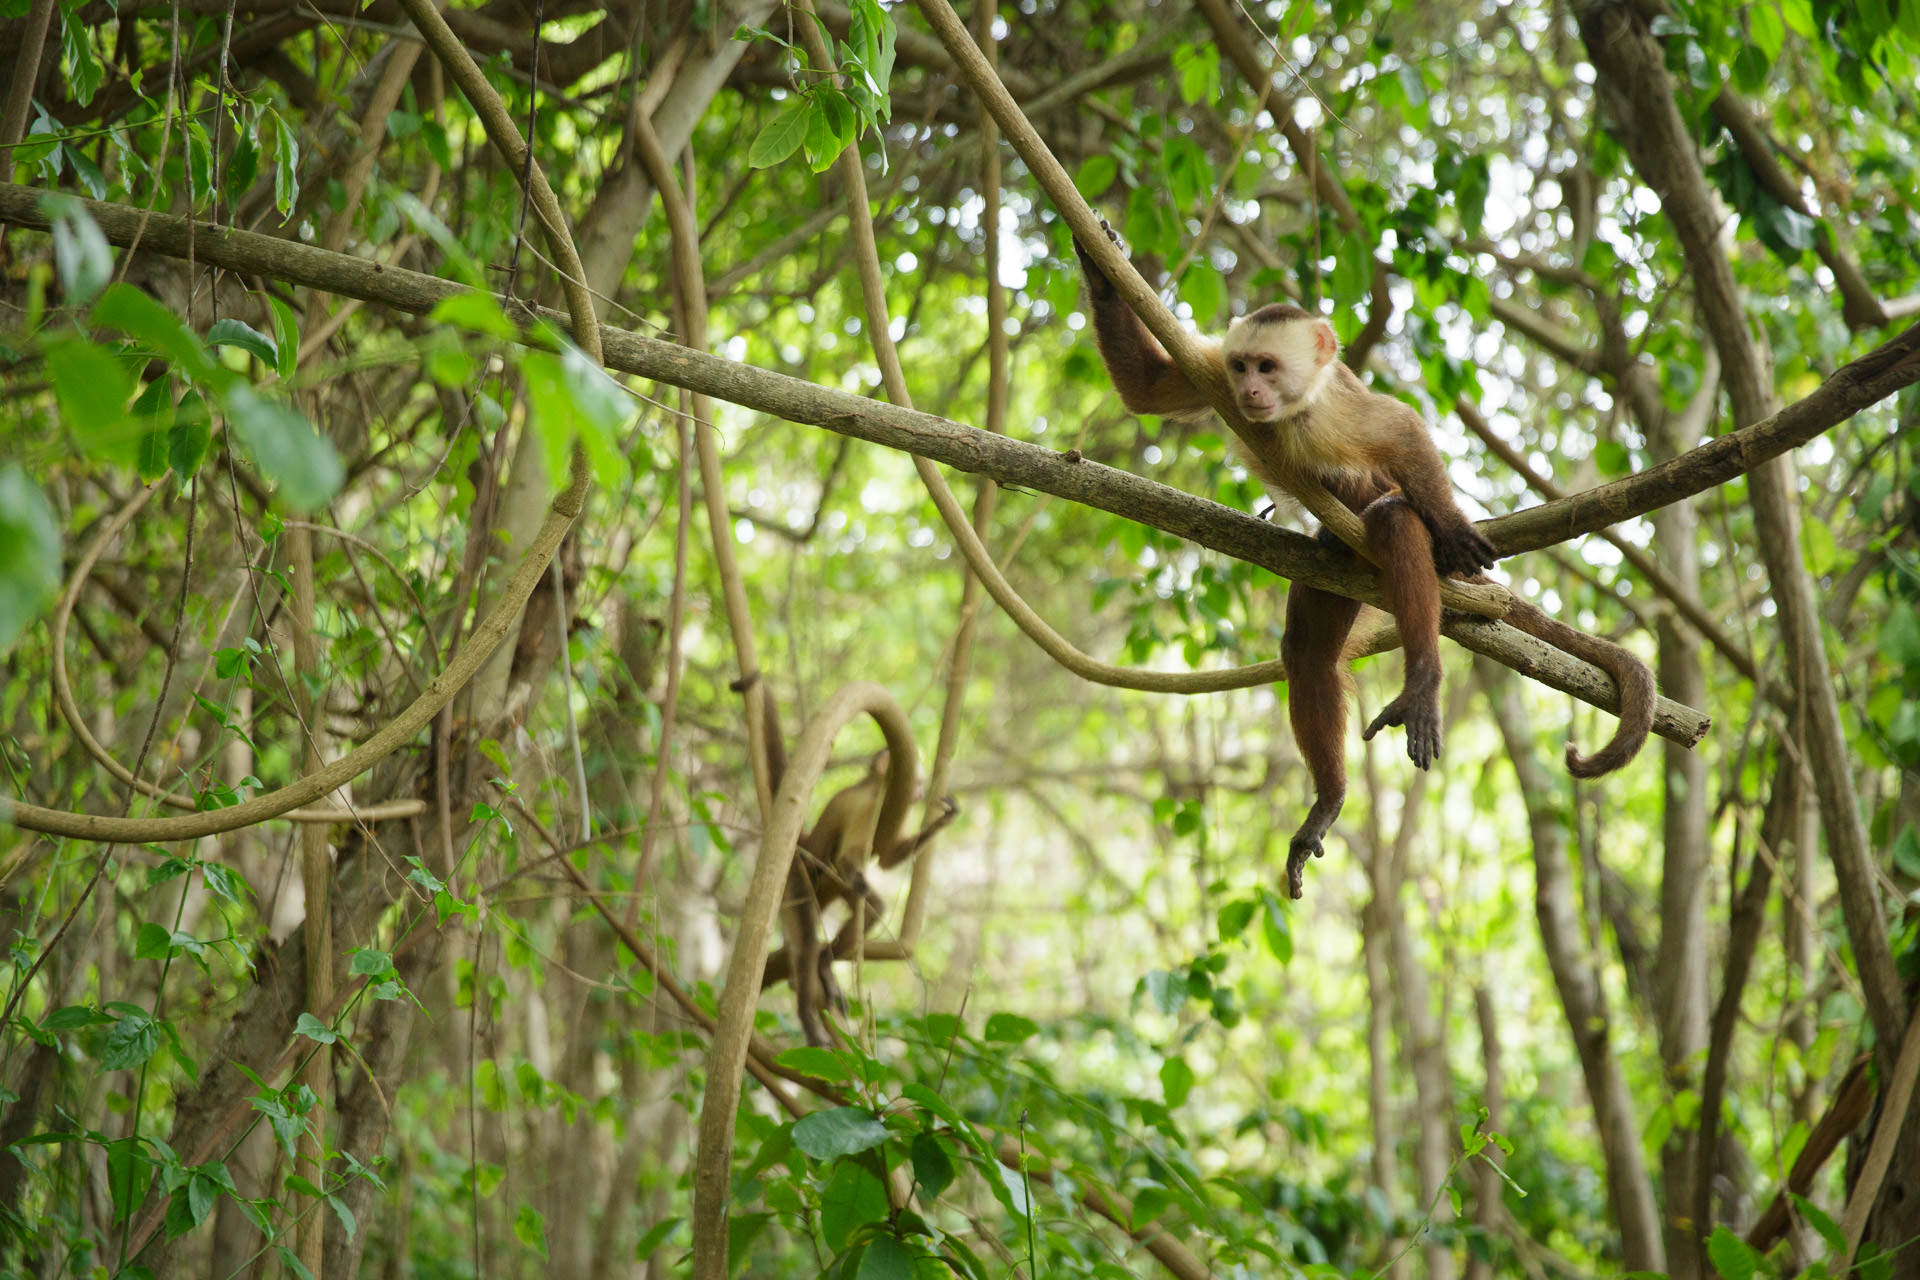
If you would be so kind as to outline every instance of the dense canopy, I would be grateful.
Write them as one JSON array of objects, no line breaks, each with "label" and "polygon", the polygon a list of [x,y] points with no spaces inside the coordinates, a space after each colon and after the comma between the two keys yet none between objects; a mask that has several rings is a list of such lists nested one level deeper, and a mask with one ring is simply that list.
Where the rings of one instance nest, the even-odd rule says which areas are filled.
[{"label": "dense canopy", "polygon": [[[1920,1275],[1920,150],[1920,3],[1910,0],[1376,2],[704,0],[699,4],[6,0],[0,47],[0,904],[0,1276],[1090,1277]],[[1075,235],[1190,377],[1194,331],[1279,300],[1329,319],[1351,369],[1426,418],[1463,506],[1502,557],[1491,584],[1446,586],[1441,758],[1416,770],[1399,729],[1345,742],[1352,792],[1296,902],[1285,891],[1288,841],[1312,797],[1279,658],[1289,582],[1384,604],[1339,504],[1265,491],[1233,444],[1238,418],[1127,413],[1093,342]],[[1577,782],[1558,758],[1614,732],[1612,680],[1497,621],[1515,597],[1640,655],[1659,679],[1654,737],[1623,771]],[[1371,610],[1354,682],[1362,725],[1400,689],[1397,638]]]}]

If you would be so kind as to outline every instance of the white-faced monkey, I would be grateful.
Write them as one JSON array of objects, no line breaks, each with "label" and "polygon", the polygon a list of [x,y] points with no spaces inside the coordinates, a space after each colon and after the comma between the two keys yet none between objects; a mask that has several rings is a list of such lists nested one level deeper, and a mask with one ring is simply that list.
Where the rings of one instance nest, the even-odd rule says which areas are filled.
[{"label": "white-faced monkey", "polygon": [[[1405,686],[1363,731],[1367,740],[1385,726],[1405,726],[1412,763],[1425,770],[1441,751],[1438,575],[1480,582],[1496,551],[1458,508],[1441,457],[1420,414],[1399,400],[1371,391],[1338,358],[1338,342],[1327,320],[1293,305],[1272,303],[1233,321],[1224,339],[1202,339],[1206,356],[1227,382],[1250,429],[1236,433],[1249,466],[1262,481],[1293,494],[1301,477],[1313,478],[1359,516],[1405,651]],[[1287,876],[1290,896],[1300,898],[1305,859],[1323,854],[1322,840],[1343,806],[1345,793],[1346,658],[1360,604],[1352,599],[1294,582],[1289,590],[1282,654],[1288,677],[1290,725],[1315,785],[1315,802],[1290,842]],[[1206,395],[1185,376],[1077,241],[1074,246],[1086,276],[1098,348],[1125,407],[1136,413],[1177,414],[1209,410]],[[1520,601],[1505,619],[1513,625],[1610,673],[1620,690],[1620,723],[1611,741],[1589,757],[1568,743],[1565,763],[1574,776],[1593,777],[1618,769],[1636,754],[1652,726],[1654,679],[1644,663],[1623,648],[1576,630]],[[1323,529],[1322,543],[1340,545]]]}]

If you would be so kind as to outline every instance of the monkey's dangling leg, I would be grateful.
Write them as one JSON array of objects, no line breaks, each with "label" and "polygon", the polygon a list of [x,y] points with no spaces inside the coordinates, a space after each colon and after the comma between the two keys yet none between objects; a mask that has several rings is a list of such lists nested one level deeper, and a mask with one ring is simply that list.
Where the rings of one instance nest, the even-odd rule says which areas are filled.
[{"label": "monkey's dangling leg", "polygon": [[1347,686],[1341,666],[1342,651],[1360,607],[1357,601],[1296,583],[1289,590],[1282,654],[1288,676],[1290,725],[1315,786],[1315,800],[1307,816],[1290,841],[1287,874],[1289,896],[1297,899],[1303,896],[1303,869],[1308,856],[1323,856],[1323,837],[1342,809],[1346,788],[1344,752]]},{"label": "monkey's dangling leg", "polygon": [[1369,741],[1383,726],[1404,725],[1408,731],[1408,756],[1419,769],[1426,770],[1440,753],[1442,742],[1438,697],[1441,675],[1438,641],[1440,606],[1430,532],[1406,499],[1396,492],[1377,499],[1362,512],[1370,554],[1377,563],[1387,603],[1395,619],[1405,652],[1405,674],[1402,692],[1379,713],[1361,735]]}]

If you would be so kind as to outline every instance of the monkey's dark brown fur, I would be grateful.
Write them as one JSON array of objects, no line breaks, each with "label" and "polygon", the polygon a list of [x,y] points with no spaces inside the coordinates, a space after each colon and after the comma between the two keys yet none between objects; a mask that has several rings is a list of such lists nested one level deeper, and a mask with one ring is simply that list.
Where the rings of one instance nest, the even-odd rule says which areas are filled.
[{"label": "monkey's dark brown fur", "polygon": [[[1441,752],[1438,574],[1484,582],[1497,554],[1456,504],[1442,459],[1417,411],[1395,399],[1372,392],[1337,358],[1337,341],[1325,319],[1291,304],[1269,304],[1233,322],[1225,339],[1201,339],[1204,351],[1232,392],[1249,429],[1235,433],[1250,467],[1264,482],[1291,493],[1310,477],[1358,514],[1406,655],[1404,688],[1365,728],[1364,739],[1391,724],[1407,728],[1410,760],[1425,770]],[[1296,583],[1289,590],[1282,654],[1288,673],[1290,726],[1315,784],[1315,802],[1291,840],[1287,871],[1290,896],[1302,897],[1305,860],[1323,854],[1322,840],[1344,804],[1348,644],[1361,606],[1353,600]],[[1124,405],[1137,413],[1178,414],[1210,410],[1208,396],[1184,375],[1076,240],[1075,247],[1086,276],[1098,347]],[[1620,689],[1620,724],[1611,741],[1588,757],[1568,743],[1566,765],[1575,776],[1593,777],[1621,767],[1638,752],[1652,724],[1655,683],[1645,664],[1621,647],[1587,635],[1520,601],[1505,619],[1520,629],[1609,672]],[[1321,541],[1339,546],[1324,529]]]}]

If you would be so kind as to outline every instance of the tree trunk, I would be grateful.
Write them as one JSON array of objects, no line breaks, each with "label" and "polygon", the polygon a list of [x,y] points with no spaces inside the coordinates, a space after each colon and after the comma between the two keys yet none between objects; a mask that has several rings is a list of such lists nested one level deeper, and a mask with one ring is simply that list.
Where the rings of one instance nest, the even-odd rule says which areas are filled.
[{"label": "tree trunk", "polygon": [[1527,811],[1536,873],[1536,914],[1543,945],[1581,1065],[1601,1142],[1610,1201],[1621,1236],[1624,1266],[1633,1271],[1666,1271],[1663,1241],[1651,1181],[1641,1151],[1639,1126],[1620,1061],[1611,1042],[1610,1016],[1597,962],[1585,943],[1567,848],[1566,827],[1553,784],[1537,753],[1518,686],[1503,668],[1478,658],[1474,666],[1506,746]]},{"label": "tree trunk", "polygon": [[[1708,1042],[1707,900],[1710,865],[1706,759],[1701,753],[1664,741],[1660,744],[1663,775],[1663,851],[1658,952],[1654,973],[1654,1009],[1669,1101],[1698,1088],[1698,1062]],[[1665,1241],[1673,1280],[1698,1280],[1696,1236],[1708,1228],[1691,1220],[1697,1126],[1674,1123],[1662,1148]],[[1706,690],[1697,637],[1671,613],[1662,611],[1657,624],[1659,682],[1666,696],[1693,705],[1704,704]],[[1691,502],[1682,500],[1652,514],[1662,567],[1689,598],[1699,597],[1699,567],[1695,515]],[[1686,425],[1671,415],[1652,436],[1654,456],[1664,458],[1681,453],[1697,441],[1678,437]]]},{"label": "tree trunk", "polygon": [[[1491,1144],[1478,1155],[1473,1172],[1476,1195],[1475,1223],[1480,1235],[1469,1243],[1465,1280],[1491,1280],[1493,1273],[1493,1248],[1502,1220],[1504,1180],[1496,1165],[1503,1154]],[[1488,1132],[1505,1134],[1506,1124],[1503,1065],[1497,1017],[1490,992],[1483,983],[1474,987],[1474,1002],[1482,1049],[1483,1079],[1482,1104],[1488,1111],[1483,1125]]]}]

